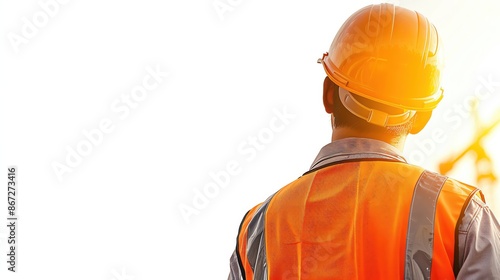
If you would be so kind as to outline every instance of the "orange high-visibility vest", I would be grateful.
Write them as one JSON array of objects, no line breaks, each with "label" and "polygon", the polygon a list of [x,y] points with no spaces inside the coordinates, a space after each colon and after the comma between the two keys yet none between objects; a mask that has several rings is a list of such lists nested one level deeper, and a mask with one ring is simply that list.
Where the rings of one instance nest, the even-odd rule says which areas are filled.
[{"label": "orange high-visibility vest", "polygon": [[456,267],[455,259],[457,226],[465,207],[478,189],[448,178],[402,162],[379,160],[342,162],[311,171],[280,190],[263,203],[255,207],[247,213],[240,227],[237,247],[238,261],[243,271],[243,279],[279,279],[290,280],[313,279],[437,279],[455,279]]}]

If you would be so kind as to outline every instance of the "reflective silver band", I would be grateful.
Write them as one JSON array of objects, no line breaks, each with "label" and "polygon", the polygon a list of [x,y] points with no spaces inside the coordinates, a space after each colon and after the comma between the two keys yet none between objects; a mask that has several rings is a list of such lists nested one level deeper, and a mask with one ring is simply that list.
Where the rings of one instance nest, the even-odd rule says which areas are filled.
[{"label": "reflective silver band", "polygon": [[230,270],[228,278],[228,280],[244,280],[244,276],[241,274],[243,273],[240,268],[240,267],[236,250],[235,250],[231,256],[230,259]]},{"label": "reflective silver band", "polygon": [[433,254],[433,239],[435,214],[437,201],[440,191],[447,179],[447,177],[428,171],[424,171],[421,175],[414,189],[409,218],[406,242],[405,267],[405,280],[418,279],[430,279],[432,258]]},{"label": "reflective silver band", "polygon": [[266,280],[268,275],[267,270],[267,259],[265,237],[264,233],[265,221],[265,215],[270,201],[273,195],[266,200],[256,212],[254,216],[248,226],[247,235],[247,250],[246,254],[254,275],[253,280]]}]

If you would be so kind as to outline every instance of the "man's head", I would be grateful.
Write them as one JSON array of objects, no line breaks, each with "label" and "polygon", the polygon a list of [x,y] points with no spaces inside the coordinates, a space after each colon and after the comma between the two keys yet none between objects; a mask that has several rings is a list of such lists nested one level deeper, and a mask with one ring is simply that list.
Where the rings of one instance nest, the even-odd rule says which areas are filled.
[{"label": "man's head", "polygon": [[414,11],[388,4],[380,4],[365,7],[354,13],[339,30],[329,50],[318,62],[323,64],[327,77],[324,83],[324,102],[326,111],[334,116],[336,128],[341,127],[378,134],[393,135],[417,133],[425,126],[433,110],[441,100],[443,95],[440,85],[440,76],[442,67],[441,48],[436,28],[422,15]]}]

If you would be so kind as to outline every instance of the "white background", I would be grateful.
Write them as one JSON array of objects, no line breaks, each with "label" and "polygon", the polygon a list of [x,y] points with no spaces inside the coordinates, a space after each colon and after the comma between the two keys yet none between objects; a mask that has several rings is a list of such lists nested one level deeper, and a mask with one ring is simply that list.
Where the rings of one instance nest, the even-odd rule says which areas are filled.
[{"label": "white background", "polygon": [[[323,111],[321,98],[324,73],[316,61],[328,48],[338,28],[351,13],[372,2],[366,1],[260,1],[256,0],[186,1],[121,1],[69,0],[50,7],[51,14],[44,19],[44,4],[52,1],[2,1],[0,5],[0,26],[3,36],[0,42],[0,160],[4,186],[0,206],[4,226],[0,226],[0,279],[227,279],[229,259],[241,218],[248,209],[306,171],[319,150],[330,138],[329,116]],[[475,129],[469,103],[479,87],[482,94],[478,102],[483,124],[490,123],[500,107],[499,60],[499,3],[493,0],[473,1],[399,1],[402,6],[420,11],[435,23],[443,39],[447,62],[443,83],[446,94],[429,125],[421,134],[409,138],[404,154],[413,162],[438,171],[438,163],[459,150],[473,139]],[[7,271],[7,207],[6,178],[8,165],[18,166],[18,261],[15,274]],[[113,104],[123,106],[121,96],[128,96],[149,75],[146,68],[170,73],[125,115],[112,108]],[[73,168],[67,165],[69,154],[87,141],[83,131],[95,131],[103,120],[109,120],[113,129],[94,142],[79,161],[73,158]],[[215,181],[209,174],[222,175],[228,164],[237,164],[236,173],[225,177],[225,187],[216,189],[206,201],[199,200],[199,192]],[[469,156],[451,173],[455,177],[472,184],[476,183],[473,157]],[[495,132],[484,142],[496,166],[500,166],[499,134]],[[294,116],[273,130],[277,110]],[[204,204],[186,217],[181,214],[180,207],[192,207],[195,199]],[[250,140],[260,135],[265,142],[252,149]],[[68,168],[59,178],[53,167],[59,164]],[[26,36],[28,22],[39,25]],[[437,129],[443,135],[438,142],[431,137]],[[490,80],[490,91],[486,92],[481,82]],[[494,204],[494,193],[488,200]]]}]

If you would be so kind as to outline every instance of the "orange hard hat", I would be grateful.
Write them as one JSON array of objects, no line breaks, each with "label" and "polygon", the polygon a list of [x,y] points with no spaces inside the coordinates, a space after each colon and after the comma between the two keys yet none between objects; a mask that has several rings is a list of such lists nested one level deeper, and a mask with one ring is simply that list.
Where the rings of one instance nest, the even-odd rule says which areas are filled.
[{"label": "orange hard hat", "polygon": [[[341,100],[348,110],[372,123],[383,126],[397,125],[405,122],[413,116],[415,111],[424,111],[434,109],[443,97],[443,91],[440,85],[440,78],[443,62],[440,52],[441,48],[437,30],[429,20],[420,13],[390,4],[379,4],[365,7],[359,10],[349,17],[337,33],[329,49],[318,62],[322,63],[329,78],[340,87]],[[355,100],[355,94],[380,103],[403,109],[405,113],[397,116],[387,114],[368,108]]]}]

